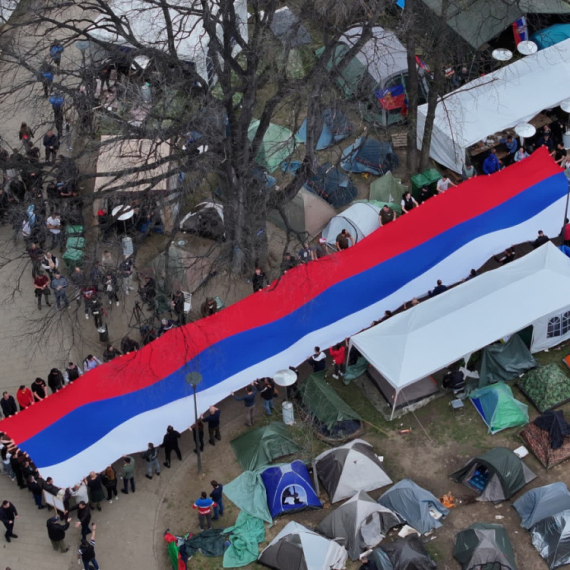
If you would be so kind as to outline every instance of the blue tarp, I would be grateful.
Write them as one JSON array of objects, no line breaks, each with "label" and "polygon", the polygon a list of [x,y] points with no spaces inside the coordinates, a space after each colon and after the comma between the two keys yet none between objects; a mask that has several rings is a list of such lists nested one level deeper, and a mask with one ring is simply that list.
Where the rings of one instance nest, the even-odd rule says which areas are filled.
[{"label": "blue tarp", "polygon": [[260,474],[265,486],[269,510],[273,518],[285,513],[311,508],[323,508],[314,490],[308,470],[302,461],[297,460],[291,463],[268,468]]},{"label": "blue tarp", "polygon": [[[353,128],[350,122],[344,113],[341,110],[327,109],[323,112],[323,127],[319,139],[317,143],[316,150],[322,150],[346,138],[352,134]],[[306,137],[307,121],[305,118],[297,134],[298,139],[302,142],[306,144]]]},{"label": "blue tarp", "polygon": [[366,172],[379,176],[383,175],[397,167],[399,163],[399,159],[388,142],[381,142],[374,139],[361,137],[343,151],[341,159],[341,167],[345,170],[350,172],[361,173]]},{"label": "blue tarp", "polygon": [[537,44],[539,50],[545,49],[570,38],[570,24],[564,23],[558,23],[538,31],[531,34],[530,39]]}]

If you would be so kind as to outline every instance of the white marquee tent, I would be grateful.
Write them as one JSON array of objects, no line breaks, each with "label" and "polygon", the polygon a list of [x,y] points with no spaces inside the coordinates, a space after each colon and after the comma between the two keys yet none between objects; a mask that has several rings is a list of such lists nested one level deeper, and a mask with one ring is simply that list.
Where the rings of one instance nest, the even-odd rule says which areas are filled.
[{"label": "white marquee tent", "polygon": [[[570,311],[570,259],[549,242],[522,258],[500,268],[483,274],[395,316],[384,322],[352,337],[351,342],[393,388],[396,396],[404,389],[495,341],[551,316]],[[563,339],[559,336],[548,337],[546,330],[537,327],[533,340],[537,351],[557,344]],[[566,325],[566,334],[570,326],[570,313]]]},{"label": "white marquee tent", "polygon": [[[120,32],[113,21],[103,15],[98,17],[93,25],[87,29],[89,36],[101,41],[134,49],[127,39],[130,31],[136,40],[146,47],[168,51],[168,36],[164,13],[161,5],[145,0],[111,0],[110,4],[114,13],[128,24],[125,32]],[[208,82],[208,51],[209,39],[200,17],[191,13],[201,14],[202,6],[201,2],[194,0],[172,0],[169,4],[169,15],[174,33],[174,41],[178,57],[182,60],[194,64],[199,75]],[[234,6],[241,36],[247,40],[247,0],[237,0]],[[218,5],[212,2],[210,8],[217,11]],[[222,39],[221,26],[218,30],[218,36]],[[237,42],[234,50],[240,50]]]},{"label": "white marquee tent", "polygon": [[[467,148],[494,133],[527,121],[545,109],[557,106],[563,101],[570,98],[570,39],[519,60],[492,73],[476,79],[444,97],[437,105],[430,154],[433,159],[459,174],[465,161],[465,152]],[[418,107],[418,120],[417,143],[420,149],[427,113],[427,104]]]}]

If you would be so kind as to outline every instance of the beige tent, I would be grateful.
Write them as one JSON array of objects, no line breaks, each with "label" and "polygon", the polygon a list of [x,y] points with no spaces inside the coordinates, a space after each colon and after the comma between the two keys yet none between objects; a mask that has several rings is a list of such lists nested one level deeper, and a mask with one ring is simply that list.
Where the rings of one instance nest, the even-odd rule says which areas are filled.
[{"label": "beige tent", "polygon": [[[150,191],[157,199],[166,229],[171,229],[173,220],[172,206],[167,201],[167,196],[177,189],[177,176],[167,176],[154,184],[153,179],[165,175],[171,167],[171,163],[166,163],[146,171],[129,174],[121,174],[117,176],[99,176],[95,178],[94,193],[101,192],[133,193],[132,199],[136,199],[139,193]],[[129,169],[134,169],[157,162],[166,157],[170,154],[170,145],[165,142],[159,144],[149,139],[140,139],[118,140],[113,136],[103,135],[101,139],[101,145],[97,162],[97,173],[124,172]],[[94,214],[101,206],[101,200],[94,200]],[[127,188],[121,188],[126,184],[133,184]]]},{"label": "beige tent", "polygon": [[[295,198],[284,206],[284,210],[291,228],[296,232],[306,234],[309,239],[315,237],[325,227],[332,217],[336,215],[335,209],[319,196],[303,188],[302,188],[295,197]],[[283,230],[287,229],[281,215],[278,210],[274,210],[269,213],[268,220]]]}]

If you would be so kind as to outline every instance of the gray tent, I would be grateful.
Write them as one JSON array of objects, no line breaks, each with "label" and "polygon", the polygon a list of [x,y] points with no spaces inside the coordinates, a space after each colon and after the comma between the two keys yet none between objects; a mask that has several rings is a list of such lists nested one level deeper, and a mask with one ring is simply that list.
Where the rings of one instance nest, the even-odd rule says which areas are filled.
[{"label": "gray tent", "polygon": [[376,563],[378,570],[433,570],[437,568],[436,564],[431,558],[427,552],[418,535],[414,534],[404,538],[383,546],[374,550],[371,556],[372,560]]},{"label": "gray tent", "polygon": [[404,479],[393,486],[380,497],[377,502],[387,508],[396,513],[409,525],[420,533],[423,534],[442,526],[441,522],[433,516],[430,512],[439,513],[443,516],[447,516],[449,512],[434,495],[419,486],[409,479]]},{"label": "gray tent", "polygon": [[361,491],[323,519],[316,529],[320,533],[330,538],[336,539],[340,538],[345,539],[349,556],[352,560],[356,560],[362,552],[379,544],[390,528],[402,524],[397,515],[387,508],[378,504],[364,491]]},{"label": "gray tent", "polygon": [[311,36],[303,25],[298,23],[298,17],[286,6],[275,10],[272,21],[270,26],[271,30],[280,41],[284,44],[289,43],[290,48],[294,48],[311,43]]},{"label": "gray tent", "polygon": [[507,343],[496,343],[483,349],[482,354],[478,387],[480,388],[501,381],[507,382],[519,377],[522,374],[538,366],[537,362],[518,334],[513,334]]},{"label": "gray tent", "polygon": [[347,555],[346,549],[335,541],[327,539],[295,522],[289,522],[261,553],[258,558],[258,562],[275,570],[342,570],[346,567]]},{"label": "gray tent", "polygon": [[523,495],[512,504],[521,518],[521,526],[528,530],[542,520],[565,510],[570,510],[570,494],[565,483],[561,482],[556,482],[551,484],[536,488],[529,491]]},{"label": "gray tent", "polygon": [[327,492],[332,503],[349,498],[359,491],[371,491],[388,485],[392,483],[391,479],[386,475],[378,458],[374,452],[373,448],[367,441],[356,439],[341,446],[326,451],[317,456],[316,461],[317,474]]},{"label": "gray tent", "polygon": [[537,477],[512,450],[498,446],[480,456],[473,458],[462,468],[451,475],[452,479],[464,485],[480,494],[477,500],[482,501],[500,502],[511,497],[532,480]]},{"label": "gray tent", "polygon": [[570,510],[566,510],[545,519],[539,522],[530,530],[533,546],[537,549],[541,556],[545,559],[551,570],[560,566],[570,564]]},{"label": "gray tent", "polygon": [[463,570],[516,570],[515,555],[509,538],[504,527],[497,524],[483,524],[477,523],[456,534],[453,556],[460,562]]}]

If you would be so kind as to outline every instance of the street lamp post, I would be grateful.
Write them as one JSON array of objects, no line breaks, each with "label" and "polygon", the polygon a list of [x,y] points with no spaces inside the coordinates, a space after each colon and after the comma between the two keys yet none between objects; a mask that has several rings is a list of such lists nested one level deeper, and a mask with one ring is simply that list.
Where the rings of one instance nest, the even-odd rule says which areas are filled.
[{"label": "street lamp post", "polygon": [[202,380],[202,375],[198,372],[194,372],[187,373],[186,378],[186,382],[193,387],[193,392],[194,403],[195,421],[195,432],[193,435],[195,441],[197,456],[198,471],[199,475],[203,474],[202,468],[201,455],[198,426],[197,400],[196,397],[196,388]]}]

